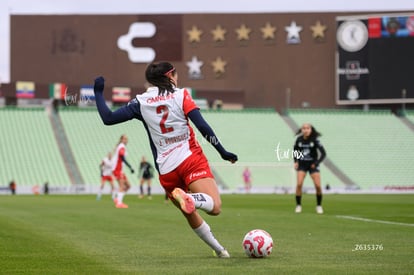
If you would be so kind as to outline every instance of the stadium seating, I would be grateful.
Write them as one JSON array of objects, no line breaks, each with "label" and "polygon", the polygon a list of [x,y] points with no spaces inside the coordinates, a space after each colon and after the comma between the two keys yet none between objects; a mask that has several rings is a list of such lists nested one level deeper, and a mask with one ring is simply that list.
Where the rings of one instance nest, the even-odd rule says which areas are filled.
[{"label": "stadium seating", "polygon": [[[411,170],[414,165],[414,145],[413,132],[395,116],[385,111],[371,111],[305,110],[289,110],[289,116],[298,126],[305,122],[311,122],[323,135],[321,139],[332,162],[363,190],[367,190],[387,186],[412,186],[414,182]],[[202,111],[204,117],[212,127],[225,148],[239,155],[239,160],[235,165],[223,161],[214,148],[195,130],[196,137],[207,156],[218,181],[222,188],[232,191],[243,191],[242,173],[245,167],[249,167],[252,173],[253,190],[281,191],[294,188],[296,176],[292,166],[292,149],[295,138],[293,131],[278,113],[272,110],[254,109],[240,110]],[[71,182],[68,175],[46,111],[42,108],[0,108],[0,122],[2,126],[2,138],[0,159],[3,165],[0,177],[0,186],[4,186],[13,179],[21,186],[41,185],[47,181],[53,186],[70,186]],[[152,156],[147,135],[140,121],[134,120],[110,127],[103,124],[95,108],[82,108],[67,107],[59,109],[59,114],[74,157],[85,184],[96,187],[100,182],[99,164],[109,151],[113,151],[121,135],[126,134],[129,138],[127,159],[137,172],[142,155],[152,162]],[[343,182],[322,163],[321,167],[322,185],[329,185],[334,188],[344,188]],[[137,174],[132,175],[126,170],[131,182],[136,187],[138,181]],[[305,181],[305,189],[314,189],[309,176]],[[407,112],[407,118],[414,120],[414,113]],[[158,177],[154,178],[154,186],[159,186]]]},{"label": "stadium seating", "polygon": [[222,160],[220,156],[214,148],[196,131],[197,138],[211,163],[219,181],[221,180],[224,186],[230,189],[241,189],[243,186],[243,181],[242,174],[245,167],[249,167],[252,174],[253,187],[262,186],[273,188],[278,185],[292,187],[291,161],[284,159],[280,161],[277,160],[276,151],[278,144],[281,150],[291,148],[292,136],[287,126],[275,111],[261,110],[234,111],[203,111],[203,115],[214,130],[217,136],[226,149],[237,154],[239,159],[237,165],[232,165]]},{"label": "stadium seating", "polygon": [[[266,187],[275,189],[290,189],[294,187],[296,182],[296,175],[293,169],[292,151],[295,138],[293,132],[282,118],[277,112],[270,110],[244,110],[242,111],[218,111],[202,112],[205,118],[215,130],[216,134],[228,150],[237,153],[239,157],[239,163],[235,165],[224,165],[219,156],[211,145],[203,146],[204,150],[218,176],[225,179],[225,184],[231,189],[241,189],[243,185],[242,176],[242,172],[247,165],[252,173],[253,188],[258,187]],[[323,165],[320,166],[323,173],[322,181],[323,185],[328,184],[333,187],[338,186],[343,186],[343,183]],[[307,187],[313,188],[313,183],[308,184],[309,178],[308,176],[305,183]],[[201,139],[203,145],[207,142]]]},{"label": "stadium seating", "polygon": [[331,160],[362,189],[368,190],[386,186],[405,186],[414,184],[414,177],[412,171],[414,164],[414,136],[412,131],[401,122],[399,118],[387,111],[373,111],[365,112],[361,111],[313,110],[289,110],[289,116],[299,125],[305,122],[311,122],[323,135],[321,139]]},{"label": "stadium seating", "polygon": [[[245,165],[251,166],[254,181],[261,185],[273,187],[277,185],[292,187],[293,178],[290,160],[281,160],[279,166],[275,151],[279,142],[282,150],[292,149],[292,133],[277,113],[266,111],[259,111],[243,112],[239,111],[225,112],[203,111],[203,115],[215,130],[219,138],[229,151],[233,151],[239,155],[240,164],[234,165],[228,165],[223,161],[212,146],[195,130],[196,137],[212,164],[213,169],[225,188],[235,189],[242,186],[242,171]],[[59,113],[67,136],[80,171],[86,184],[99,184],[99,171],[98,167],[103,157],[115,148],[121,134],[129,135],[128,154],[127,158],[137,171],[142,155],[152,161],[152,156],[144,128],[139,121],[133,121],[109,127],[104,125],[95,109],[87,109],[81,110],[74,108],[64,108]]]},{"label": "stadium seating", "polygon": [[43,108],[0,108],[1,141],[0,146],[0,162],[2,166],[0,176],[0,185],[5,185],[10,181],[14,179],[18,187],[39,185],[41,187],[47,180],[51,185],[58,186],[66,186],[70,184],[70,180],[66,172],[64,163],[60,154],[57,142],[54,137],[53,130],[46,112]]},{"label": "stadium seating", "polygon": [[[242,173],[245,167],[249,167],[252,173],[253,188],[264,188],[271,191],[290,189],[294,187],[295,181],[295,174],[292,168],[292,147],[294,139],[294,134],[279,114],[271,110],[217,111],[203,111],[203,115],[213,128],[220,140],[228,150],[238,154],[240,160],[234,165],[223,161],[213,147],[195,130],[196,137],[209,159],[218,182],[226,189],[233,191],[242,190],[243,186]],[[129,138],[127,159],[137,172],[142,155],[152,162],[152,156],[148,143],[148,138],[142,125],[138,120],[108,127],[103,124],[95,108],[80,108],[67,107],[59,109],[59,115],[75,160],[85,184],[97,187],[100,181],[100,175],[99,164],[109,151],[113,151],[121,134],[127,134]],[[8,134],[6,142],[17,141],[29,148],[19,146],[13,150],[19,150],[13,162],[2,161],[7,163],[3,181],[7,182],[13,178],[19,183],[31,185],[35,183],[41,184],[47,180],[54,186],[59,185],[71,185],[68,177],[53,134],[52,127],[44,109],[1,109],[4,128]],[[343,184],[327,170],[322,178],[331,185],[338,185]],[[17,174],[16,163],[20,163],[25,167],[32,162],[43,166],[39,168],[27,169]],[[33,159],[39,155],[45,155],[47,151],[48,161],[40,162]],[[21,135],[20,131],[27,131],[37,135],[26,141],[27,136]],[[132,185],[138,181],[137,174],[133,175],[128,172]],[[158,179],[154,178],[154,186],[159,185]],[[44,146],[36,140],[42,140]],[[3,157],[12,153],[6,152]],[[16,174],[20,177],[10,177]],[[32,158],[24,157],[29,154]],[[59,167],[51,169],[53,165]],[[49,163],[49,159],[55,160]],[[14,147],[5,146],[10,149]],[[13,126],[17,124],[18,128]]]},{"label": "stadium seating", "polygon": [[[110,126],[105,126],[101,120],[98,113],[95,108],[88,109],[68,108],[62,108],[59,112],[63,126],[72,149],[73,154],[85,184],[96,185],[100,183],[100,171],[99,166],[102,160],[109,152],[113,152],[122,134],[126,134],[129,138],[129,142],[127,146],[127,160],[133,167],[137,173],[142,156],[146,156],[146,158],[152,162],[152,155],[149,146],[149,142],[143,126],[138,120],[134,120],[121,124]],[[126,172],[132,184],[138,181],[137,174],[130,175],[127,168]]]},{"label": "stadium seating", "polygon": [[406,113],[406,117],[410,122],[414,124],[414,110],[412,111],[407,111]]}]

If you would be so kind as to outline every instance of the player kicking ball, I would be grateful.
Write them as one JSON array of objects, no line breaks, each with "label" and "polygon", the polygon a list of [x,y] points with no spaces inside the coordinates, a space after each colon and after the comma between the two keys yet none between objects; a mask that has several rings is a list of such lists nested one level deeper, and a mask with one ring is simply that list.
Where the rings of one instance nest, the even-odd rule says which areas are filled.
[{"label": "player kicking ball", "polygon": [[104,77],[98,77],[95,81],[94,89],[98,111],[104,123],[110,125],[127,121],[135,118],[143,122],[149,138],[152,151],[161,184],[172,201],[179,208],[193,230],[203,241],[211,247],[219,258],[230,258],[229,253],[217,240],[213,235],[209,226],[196,210],[200,209],[211,215],[219,215],[221,211],[221,200],[218,188],[206,158],[201,147],[196,140],[193,130],[189,123],[190,119],[204,137],[218,152],[223,159],[233,163],[237,161],[237,155],[226,151],[212,129],[202,116],[199,109],[186,89],[177,88],[178,74],[173,65],[167,62],[151,63],[147,68],[145,74],[147,81],[152,85],[142,94],[138,95],[126,105],[113,112],[107,106],[103,97],[104,83]]}]

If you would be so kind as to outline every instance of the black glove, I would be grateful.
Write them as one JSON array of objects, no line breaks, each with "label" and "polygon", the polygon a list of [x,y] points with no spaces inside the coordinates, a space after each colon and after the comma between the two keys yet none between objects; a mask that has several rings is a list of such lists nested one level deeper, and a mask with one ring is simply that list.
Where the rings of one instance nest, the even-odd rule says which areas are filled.
[{"label": "black glove", "polygon": [[94,88],[94,92],[100,92],[102,93],[104,89],[104,86],[105,80],[101,75],[99,78],[98,76],[95,80]]},{"label": "black glove", "polygon": [[224,151],[221,155],[222,159],[229,161],[233,163],[235,163],[238,159],[237,155],[234,154],[230,152]]}]

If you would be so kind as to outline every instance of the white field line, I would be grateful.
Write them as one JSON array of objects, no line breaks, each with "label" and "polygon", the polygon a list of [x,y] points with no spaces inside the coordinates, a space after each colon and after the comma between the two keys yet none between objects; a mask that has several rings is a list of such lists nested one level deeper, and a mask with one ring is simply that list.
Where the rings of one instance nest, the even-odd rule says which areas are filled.
[{"label": "white field line", "polygon": [[363,218],[351,216],[346,216],[338,215],[335,217],[339,218],[353,220],[361,221],[366,222],[379,223],[393,225],[407,226],[414,227],[414,224],[407,223],[403,223],[388,221],[378,220]]}]

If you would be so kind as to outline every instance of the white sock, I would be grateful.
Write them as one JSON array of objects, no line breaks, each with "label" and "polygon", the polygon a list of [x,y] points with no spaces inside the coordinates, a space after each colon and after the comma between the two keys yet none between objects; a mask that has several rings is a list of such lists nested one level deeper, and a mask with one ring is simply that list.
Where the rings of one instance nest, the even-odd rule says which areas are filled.
[{"label": "white sock", "polygon": [[112,199],[113,201],[116,197],[116,192],[112,192]]},{"label": "white sock", "polygon": [[212,233],[208,224],[204,221],[203,222],[198,228],[194,229],[193,229],[195,233],[217,253],[218,253],[223,250],[224,250],[224,248],[215,238]]},{"label": "white sock", "polygon": [[123,203],[123,198],[125,194],[124,192],[118,192],[117,196],[118,204]]},{"label": "white sock", "polygon": [[214,207],[214,202],[211,196],[208,195],[204,193],[189,193],[190,197],[193,198],[195,204],[195,208],[203,210],[208,213],[212,211]]}]

